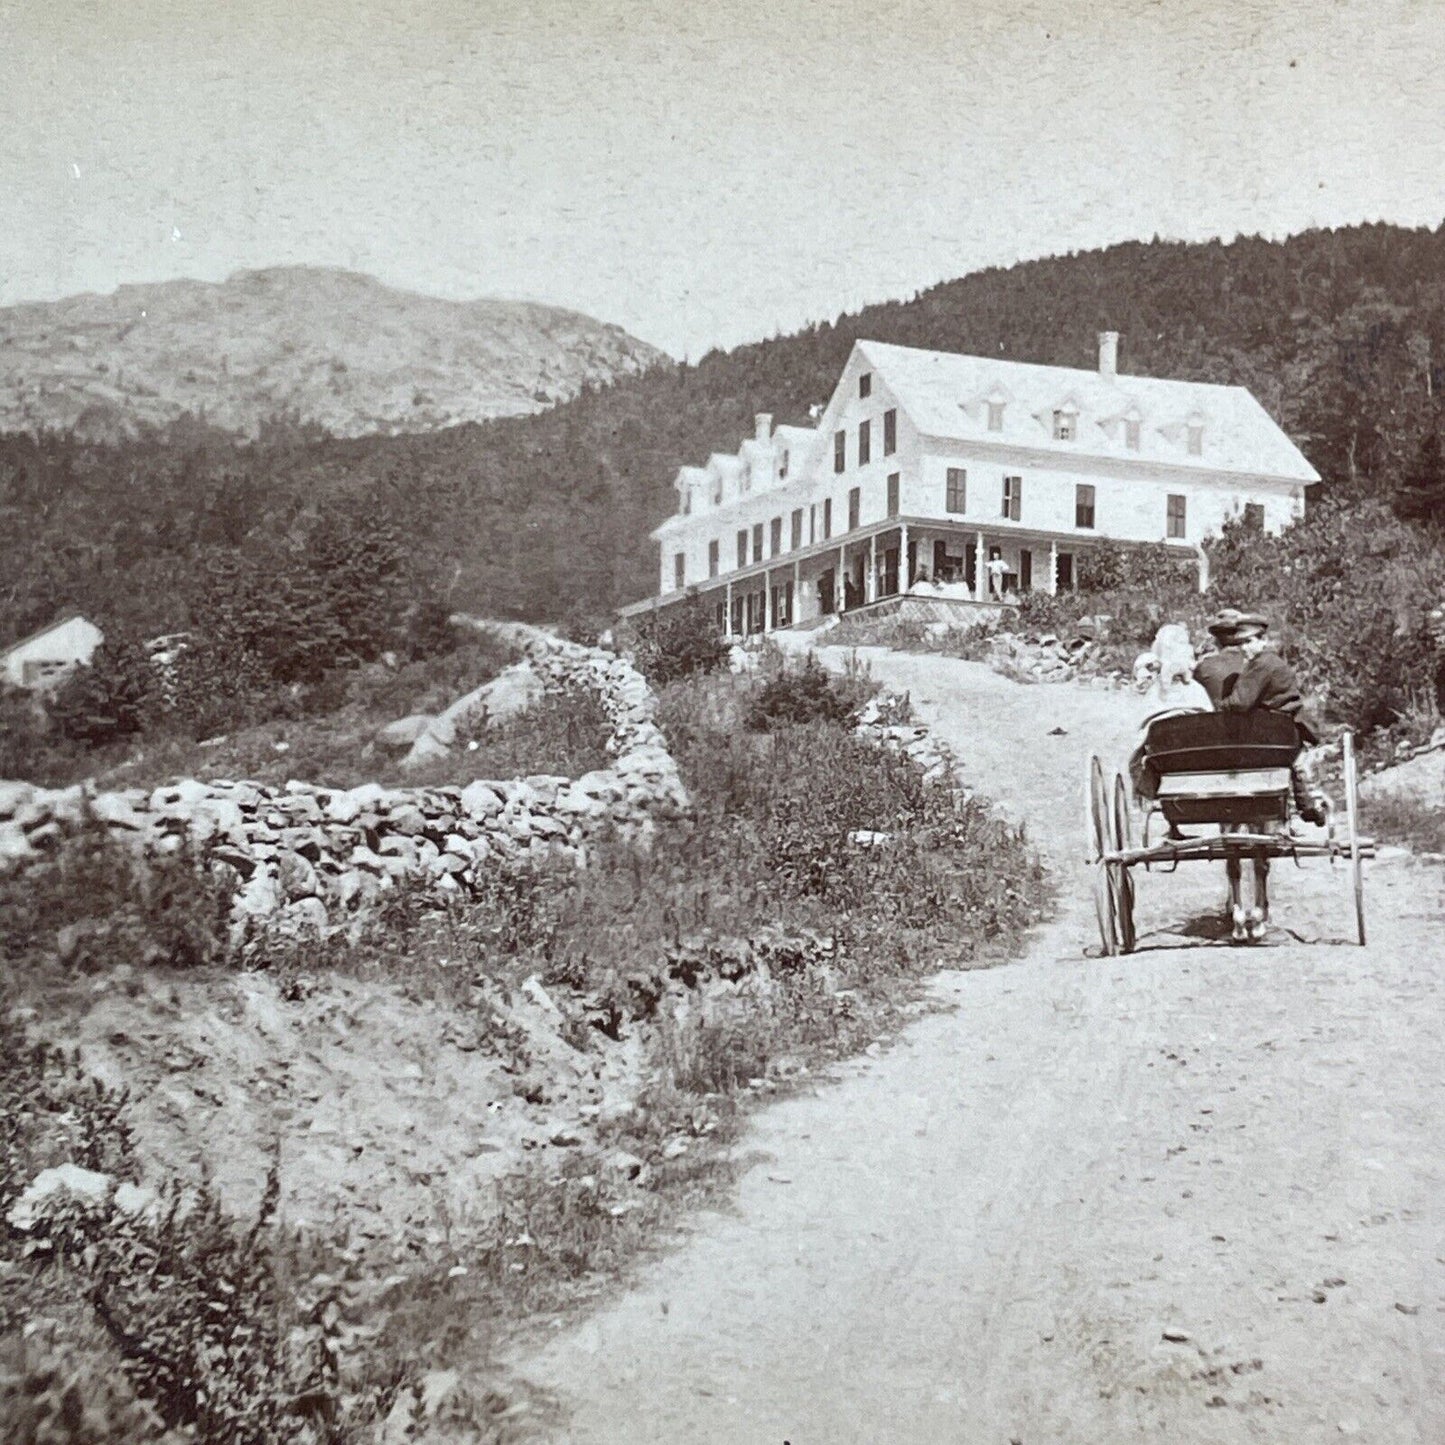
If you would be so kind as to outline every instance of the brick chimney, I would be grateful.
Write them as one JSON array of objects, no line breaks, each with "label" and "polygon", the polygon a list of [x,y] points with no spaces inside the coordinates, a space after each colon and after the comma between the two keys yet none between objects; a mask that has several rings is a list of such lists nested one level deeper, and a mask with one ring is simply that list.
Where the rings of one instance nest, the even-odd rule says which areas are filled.
[{"label": "brick chimney", "polygon": [[772,432],[772,415],[768,413],[757,413],[755,417],[755,440],[759,442],[766,442],[770,440]]},{"label": "brick chimney", "polygon": [[1098,370],[1102,379],[1111,383],[1117,378],[1117,358],[1119,335],[1116,331],[1103,331],[1098,334]]}]

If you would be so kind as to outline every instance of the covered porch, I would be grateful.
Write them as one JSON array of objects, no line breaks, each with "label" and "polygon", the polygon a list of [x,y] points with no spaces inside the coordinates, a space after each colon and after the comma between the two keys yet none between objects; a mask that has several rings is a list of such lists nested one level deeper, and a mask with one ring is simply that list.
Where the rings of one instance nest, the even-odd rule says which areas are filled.
[{"label": "covered porch", "polygon": [[[1056,594],[1076,587],[1078,555],[1102,539],[1036,531],[1008,523],[984,525],[941,522],[935,519],[904,517],[884,521],[691,587],[684,592],[621,609],[622,616],[634,615],[695,597],[712,606],[719,630],[729,638],[744,637],[877,608],[880,603],[904,596],[927,598],[966,614],[1015,605],[1029,592]],[[1180,548],[1193,557],[1193,548]]]}]

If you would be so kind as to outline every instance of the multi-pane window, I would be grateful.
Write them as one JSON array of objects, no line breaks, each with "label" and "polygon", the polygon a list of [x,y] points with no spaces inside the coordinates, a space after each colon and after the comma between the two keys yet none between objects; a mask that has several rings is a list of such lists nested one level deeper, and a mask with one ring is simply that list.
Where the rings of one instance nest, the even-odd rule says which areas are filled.
[{"label": "multi-pane window", "polygon": [[774,517],[770,523],[770,555],[775,557],[782,551],[782,517]]},{"label": "multi-pane window", "polygon": [[865,399],[871,395],[871,373],[862,373],[859,378],[859,397]]},{"label": "multi-pane window", "polygon": [[987,422],[988,430],[992,432],[1003,431],[1003,419],[1004,403],[1000,401],[988,401],[987,406]]},{"label": "multi-pane window", "polygon": [[817,541],[817,504],[810,504],[808,513],[809,517],[809,533],[808,540],[810,545]]},{"label": "multi-pane window", "polygon": [[1069,409],[1058,409],[1053,412],[1053,435],[1055,439],[1067,441],[1075,440],[1077,425],[1077,414]]},{"label": "multi-pane window", "polygon": [[1263,504],[1257,503],[1246,503],[1244,507],[1244,521],[1247,527],[1257,530],[1262,530],[1265,522],[1265,509]]},{"label": "multi-pane window", "polygon": [[740,529],[736,535],[736,546],[737,566],[741,568],[747,565],[748,557],[748,533],[746,529]]},{"label": "multi-pane window", "polygon": [[802,523],[803,517],[802,508],[794,510],[791,515],[790,536],[790,547],[795,550],[802,546]]},{"label": "multi-pane window", "polygon": [[965,468],[947,468],[945,508],[948,512],[961,514],[966,512],[966,484],[967,474]]},{"label": "multi-pane window", "polygon": [[681,552],[674,554],[674,589],[680,589],[684,586],[685,574],[685,555]]},{"label": "multi-pane window", "polygon": [[718,540],[714,539],[708,543],[708,578],[716,578],[719,572],[720,560],[720,545]]},{"label": "multi-pane window", "polygon": [[752,560],[756,563],[763,559],[764,525],[760,522],[755,524],[752,529]]},{"label": "multi-pane window", "polygon": [[1202,455],[1203,443],[1203,423],[1190,423],[1187,427],[1187,449],[1189,454],[1196,456]]},{"label": "multi-pane window", "polygon": [[834,456],[833,461],[835,474],[840,474],[846,470],[846,432],[840,430],[835,433],[834,442]]},{"label": "multi-pane window", "polygon": [[854,487],[848,492],[848,527],[850,531],[858,528],[860,524],[861,496],[860,488]]},{"label": "multi-pane window", "polygon": [[831,538],[832,528],[832,510],[833,506],[832,499],[828,498],[823,501],[822,532],[824,540]]},{"label": "multi-pane window", "polygon": [[1022,476],[1005,476],[1003,480],[1001,516],[1009,520],[1020,521],[1021,515]]},{"label": "multi-pane window", "polygon": [[1095,525],[1095,487],[1090,484],[1077,484],[1076,488],[1075,527],[1083,529],[1093,529]]},{"label": "multi-pane window", "polygon": [[1129,418],[1125,419],[1125,444],[1128,449],[1136,451],[1140,449],[1141,439],[1141,423],[1138,419]]},{"label": "multi-pane window", "polygon": [[1186,534],[1186,498],[1182,495],[1170,494],[1167,498],[1167,524],[1166,535],[1170,538],[1184,538]]},{"label": "multi-pane window", "polygon": [[893,455],[897,448],[897,410],[890,408],[883,413],[883,452],[885,456]]},{"label": "multi-pane window", "polygon": [[892,473],[887,476],[886,482],[887,504],[887,514],[890,518],[898,516],[900,508],[900,473]]},{"label": "multi-pane window", "polygon": [[858,434],[858,462],[860,466],[867,465],[871,459],[871,424],[869,420],[865,420],[859,423]]}]

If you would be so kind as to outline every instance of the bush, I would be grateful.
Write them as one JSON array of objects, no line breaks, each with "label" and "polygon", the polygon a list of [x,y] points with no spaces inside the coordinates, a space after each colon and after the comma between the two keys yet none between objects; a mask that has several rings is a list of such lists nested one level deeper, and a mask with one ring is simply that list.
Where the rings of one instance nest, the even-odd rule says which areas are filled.
[{"label": "bush", "polygon": [[809,654],[801,666],[794,669],[785,666],[765,681],[752,698],[746,714],[745,725],[754,732],[768,732],[779,726],[821,721],[842,725],[851,722],[873,689],[864,679],[837,677],[825,670],[813,655]]},{"label": "bush", "polygon": [[52,694],[47,705],[49,716],[62,736],[94,746],[136,735],[154,719],[161,697],[159,673],[142,642],[132,637],[107,637],[96,649],[89,664],[76,667]]},{"label": "bush", "polygon": [[0,910],[8,920],[0,945],[0,958],[32,964],[58,960],[68,968],[85,972],[120,964],[187,968],[225,961],[229,946],[229,913],[236,878],[226,866],[184,851],[153,860],[142,859],[108,837],[101,824],[61,846],[54,858],[0,880]]},{"label": "bush", "polygon": [[637,667],[656,688],[693,673],[708,673],[722,666],[728,657],[729,645],[718,632],[710,609],[698,599],[694,598],[636,619],[633,624],[632,654]]}]

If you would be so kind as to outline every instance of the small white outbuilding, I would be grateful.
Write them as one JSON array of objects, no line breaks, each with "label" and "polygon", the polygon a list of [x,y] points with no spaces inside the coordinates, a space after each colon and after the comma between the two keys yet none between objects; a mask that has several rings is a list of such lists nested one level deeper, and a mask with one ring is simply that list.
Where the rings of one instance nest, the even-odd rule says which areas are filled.
[{"label": "small white outbuilding", "polygon": [[54,685],[77,665],[87,664],[104,637],[99,628],[79,614],[70,614],[18,641],[0,655],[4,681],[11,686],[40,690]]}]

